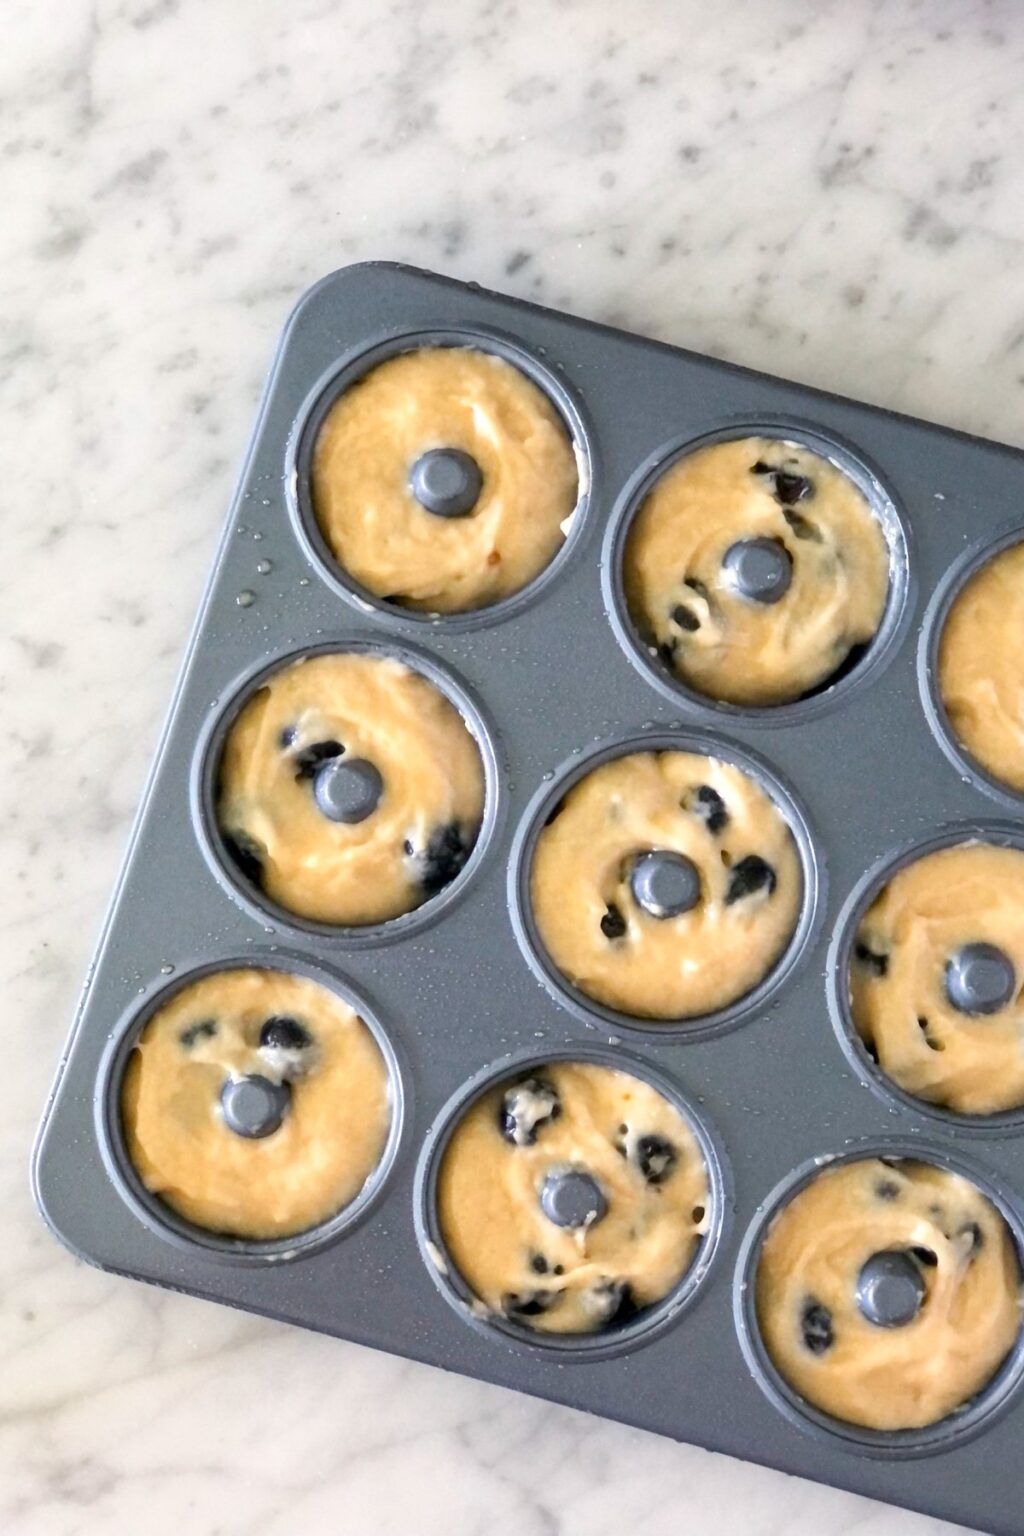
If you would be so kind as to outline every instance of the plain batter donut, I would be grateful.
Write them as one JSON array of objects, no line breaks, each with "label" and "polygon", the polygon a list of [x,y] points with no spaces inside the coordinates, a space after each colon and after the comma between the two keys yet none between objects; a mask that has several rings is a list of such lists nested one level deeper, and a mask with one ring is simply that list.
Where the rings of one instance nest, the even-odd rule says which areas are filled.
[{"label": "plain batter donut", "polygon": [[[1014,1243],[1004,1218],[967,1178],[922,1162],[872,1158],[826,1170],[795,1195],[771,1223],[759,1258],[756,1280],[757,1317],[762,1339],[779,1373],[807,1402],[839,1420],[879,1430],[919,1429],[945,1418],[984,1389],[1012,1348],[1020,1326],[1020,1272]],[[858,1279],[867,1260],[884,1251],[909,1255],[924,1297],[918,1312],[901,1326],[880,1326],[865,1317],[857,1301]]]},{"label": "plain batter donut", "polygon": [[[465,347],[425,347],[380,363],[339,397],[324,421],[314,446],[311,470],[312,505],[323,536],[342,569],[373,594],[414,609],[448,614],[485,607],[522,589],[546,567],[561,546],[579,494],[579,478],[574,448],[561,418],[542,391],[524,373],[496,355]],[[471,456],[483,477],[479,496],[467,515],[444,519],[424,509],[410,488],[410,473],[424,452],[453,448]]]},{"label": "plain batter donut", "polygon": [[[1024,1006],[1019,989],[1024,980],[1024,851],[969,841],[928,854],[898,870],[870,906],[857,929],[850,969],[850,1000],[854,1024],[885,1073],[910,1094],[962,1113],[987,1114],[1024,1105]],[[947,990],[948,961],[969,944],[994,945],[1013,965],[1018,984],[1006,1004],[990,1013],[973,1016],[954,1007]]]},{"label": "plain batter donut", "polygon": [[[730,762],[681,751],[630,753],[600,765],[573,786],[537,838],[529,891],[538,933],[552,961],[575,987],[601,1003],[639,1017],[668,1020],[707,1014],[729,1005],[758,985],[777,962],[795,931],[804,891],[800,862],[793,834],[769,795],[747,774]],[[701,897],[693,908],[675,917],[654,917],[635,900],[630,879],[638,854],[663,849],[691,860],[700,876]]]},{"label": "plain batter donut", "polygon": [[[769,706],[789,702],[824,685],[873,638],[881,621],[889,587],[889,554],[882,528],[861,491],[833,464],[798,443],[750,438],[715,443],[684,456],[659,478],[642,503],[629,534],[623,566],[627,604],[637,630],[682,681],[706,697],[740,705]],[[789,587],[772,601],[756,601],[740,593],[724,559],[734,546],[750,540],[762,541],[780,552]]]},{"label": "plain batter donut", "polygon": [[1017,544],[994,557],[968,581],[951,606],[939,641],[939,690],[954,734],[975,760],[995,777],[1016,791],[1024,789],[1024,544]]},{"label": "plain batter donut", "polygon": [[[121,1088],[120,1111],[129,1156],[145,1187],[194,1226],[255,1241],[295,1235],[334,1217],[356,1197],[380,1161],[391,1122],[389,1074],[382,1052],[369,1028],[336,994],[307,978],[275,971],[244,968],[215,972],[185,986],[148,1020],[129,1058]],[[225,1082],[256,1075],[275,1084],[288,1083],[288,1107],[276,1131],[256,1139],[238,1135],[226,1125],[220,1101]]]},{"label": "plain batter donut", "polygon": [[[388,920],[415,908],[454,879],[468,859],[479,833],[484,801],[484,775],[479,749],[457,709],[431,682],[396,658],[341,652],[311,656],[276,671],[245,705],[227,734],[219,766],[217,816],[226,847],[243,874],[279,905],[301,917],[338,925],[363,925]],[[352,825],[329,820],[320,808],[315,790],[322,764],[371,764],[383,786],[373,813]]]},{"label": "plain batter donut", "polygon": [[[472,1105],[452,1133],[439,1173],[438,1212],[443,1241],[459,1273],[485,1311],[548,1333],[583,1333],[615,1326],[666,1296],[688,1272],[710,1220],[707,1173],[697,1140],[678,1110],[649,1084],[617,1070],[586,1063],[553,1062],[489,1090]],[[599,1217],[574,1228],[558,1225],[545,1214],[541,1196],[548,1178],[581,1167],[596,1180],[607,1208]]]}]

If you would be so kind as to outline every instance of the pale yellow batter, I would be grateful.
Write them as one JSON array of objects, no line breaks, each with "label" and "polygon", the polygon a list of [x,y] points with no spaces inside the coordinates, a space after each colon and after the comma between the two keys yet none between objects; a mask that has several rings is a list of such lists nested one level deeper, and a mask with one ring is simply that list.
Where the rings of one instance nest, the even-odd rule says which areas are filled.
[{"label": "pale yellow batter", "polygon": [[[415,609],[448,613],[485,607],[520,590],[546,567],[562,544],[579,491],[575,452],[563,422],[542,391],[516,368],[495,355],[464,347],[436,347],[410,352],[380,364],[340,396],[320,430],[312,456],[311,491],[315,513],[325,539],[342,568],[373,594]],[[450,447],[471,455],[483,477],[479,497],[468,514],[446,520],[422,508],[409,487],[412,467],[426,451]]]},{"label": "pale yellow batter", "polygon": [[[1013,1241],[1004,1219],[968,1179],[920,1162],[871,1159],[825,1171],[794,1197],[770,1225],[756,1276],[757,1317],[764,1344],[781,1375],[808,1402],[840,1420],[880,1430],[921,1428],[947,1416],[985,1388],[1012,1347],[1020,1325],[1020,1273]],[[912,1320],[900,1326],[880,1327],[863,1316],[856,1299],[858,1276],[866,1260],[885,1250],[909,1251],[925,1284],[924,1302]]]},{"label": "pale yellow batter", "polygon": [[[389,1132],[391,1110],[388,1067],[370,1030],[341,998],[306,977],[246,968],[213,973],[187,986],[154,1014],[144,1029],[127,1063],[121,1094],[122,1124],[130,1157],[145,1187],[195,1226],[251,1240],[295,1236],[335,1216],[356,1197],[379,1162]],[[290,1085],[290,1101],[279,1128],[259,1139],[239,1136],[224,1122],[220,1095],[226,1079],[254,1075]]]},{"label": "pale yellow batter", "polygon": [[[556,1062],[487,1091],[468,1111],[452,1135],[441,1166],[438,1197],[441,1234],[455,1266],[476,1297],[489,1311],[544,1332],[583,1333],[622,1323],[637,1310],[661,1300],[687,1273],[710,1219],[707,1175],[697,1141],[677,1109],[651,1086],[625,1073],[591,1064]],[[541,1193],[549,1176],[567,1168],[584,1168],[600,1185],[607,1207],[600,1217],[581,1227],[559,1227],[542,1210]]]},{"label": "pale yellow batter", "polygon": [[[332,924],[363,925],[391,919],[416,907],[457,876],[477,839],[484,802],[484,775],[479,749],[457,710],[431,682],[396,659],[353,652],[313,656],[278,671],[252,696],[227,735],[219,771],[218,820],[229,849],[239,866],[277,903],[300,916]],[[328,820],[313,794],[317,765],[341,747],[341,760],[370,762],[384,785],[375,811],[354,825]]]},{"label": "pale yellow batter", "polygon": [[[594,999],[630,1014],[655,1019],[675,1019],[710,1013],[735,1001],[758,984],[778,960],[795,930],[804,888],[793,832],[768,795],[745,772],[725,761],[679,751],[629,754],[597,767],[569,791],[555,816],[538,837],[531,877],[532,904],[539,934],[552,960],[574,985]],[[630,878],[636,854],[655,849],[684,854],[699,868],[701,897],[693,909],[668,919],[651,915],[634,900]]]},{"label": "pale yellow batter", "polygon": [[954,734],[979,764],[1014,790],[1024,790],[1024,544],[1018,544],[996,556],[969,580],[952,605],[941,636],[939,650],[939,688]]},{"label": "pale yellow batter", "polygon": [[872,904],[858,928],[850,972],[850,997],[854,1023],[884,1072],[909,1093],[963,1113],[986,1114],[1024,1105],[1024,1006],[1019,989],[1002,1009],[976,1017],[955,1008],[946,991],[946,962],[965,945],[980,942],[997,946],[1013,964],[1019,987],[1024,986],[1024,851],[973,842],[936,851],[900,869]]},{"label": "pale yellow batter", "polygon": [[[629,536],[623,567],[628,607],[638,630],[684,683],[710,698],[742,705],[769,706],[791,701],[823,685],[873,637],[883,616],[889,584],[889,555],[882,529],[860,490],[834,465],[799,444],[760,437],[717,443],[685,456],[659,479],[642,504]],[[790,586],[777,602],[760,602],[739,594],[722,560],[734,543],[754,538],[768,538],[783,547],[791,564]]]}]

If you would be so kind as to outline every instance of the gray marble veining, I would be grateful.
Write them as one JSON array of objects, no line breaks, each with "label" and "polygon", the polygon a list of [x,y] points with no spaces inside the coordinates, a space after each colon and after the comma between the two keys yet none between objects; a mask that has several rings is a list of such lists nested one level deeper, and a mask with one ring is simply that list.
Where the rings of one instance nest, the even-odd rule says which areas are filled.
[{"label": "gray marble veining", "polygon": [[0,1529],[22,1536],[378,1533],[399,1536],[668,1536],[678,1530],[751,1536],[927,1536],[936,1523],[429,1370],[100,1275],[75,1263],[42,1229],[27,1194],[27,1151],[126,837],[277,332],[298,292],[329,268],[369,256],[402,259],[986,435],[1024,444],[1024,18],[1014,0],[885,0],[701,4],[696,0],[333,0],[66,0],[51,6],[6,0],[0,70],[0,493],[4,529],[0,686],[5,731],[3,901],[7,1110],[0,1123]]}]

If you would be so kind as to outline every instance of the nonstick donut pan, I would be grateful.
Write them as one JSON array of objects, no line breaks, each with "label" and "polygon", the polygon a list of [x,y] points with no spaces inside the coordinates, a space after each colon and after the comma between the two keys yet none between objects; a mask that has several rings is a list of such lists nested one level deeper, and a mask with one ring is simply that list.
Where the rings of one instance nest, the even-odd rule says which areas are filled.
[{"label": "nonstick donut pan", "polygon": [[[893,1089],[862,1049],[848,1018],[843,967],[849,965],[853,926],[886,875],[917,851],[972,837],[1019,846],[1021,798],[1000,787],[957,747],[935,688],[937,630],[956,591],[985,554],[1024,536],[1024,457],[1014,451],[424,273],[385,262],[344,269],[303,296],[286,326],[126,858],[36,1145],[33,1187],[46,1220],[71,1251],[106,1269],[297,1323],[996,1533],[1024,1533],[1017,1464],[1024,1425],[1024,1348],[1020,1339],[991,1385],[968,1408],[926,1432],[863,1432],[809,1409],[777,1375],[760,1341],[751,1296],[759,1244],[776,1207],[825,1163],[866,1153],[923,1158],[968,1174],[1002,1214],[1024,1256],[1024,1113],[956,1117]],[[378,1039],[391,1080],[393,1128],[376,1173],[341,1216],[301,1238],[254,1244],[197,1232],[146,1193],[130,1166],[117,1117],[119,1078],[134,1038],[158,1005],[195,976],[233,964],[278,969],[325,981],[358,1010]],[[710,1211],[696,1259],[676,1292],[620,1329],[557,1338],[480,1314],[446,1258],[435,1207],[437,1168],[457,1116],[485,1086],[565,1058],[617,1066],[651,1082],[688,1117],[707,1164]],[[480,748],[486,786],[482,829],[463,872],[432,900],[393,922],[340,929],[294,918],[239,878],[215,826],[216,762],[225,733],[258,683],[283,659],[338,649],[397,656],[437,685],[462,714]],[[687,1024],[646,1023],[577,992],[549,962],[530,909],[528,872],[539,830],[583,771],[622,752],[680,747],[736,763],[767,791],[792,825],[804,886],[800,919],[776,969],[740,1001]],[[865,494],[884,530],[892,570],[888,603],[874,640],[831,685],[795,702],[761,710],[715,703],[683,687],[634,628],[623,599],[622,546],[637,504],[663,468],[692,447],[752,435],[802,443],[843,470]],[[575,446],[581,497],[562,549],[536,580],[489,608],[437,618],[359,589],[336,564],[310,511],[312,440],[333,399],[375,363],[427,344],[477,347],[511,360],[549,397]],[[422,467],[424,497],[472,498],[465,464]],[[745,580],[775,582],[752,554]]]}]

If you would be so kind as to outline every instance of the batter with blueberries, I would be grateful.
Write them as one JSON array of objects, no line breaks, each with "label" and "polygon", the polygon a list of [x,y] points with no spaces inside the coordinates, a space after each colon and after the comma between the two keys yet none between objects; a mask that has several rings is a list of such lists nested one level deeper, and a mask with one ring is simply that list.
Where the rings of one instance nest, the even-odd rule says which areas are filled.
[{"label": "batter with blueberries", "polygon": [[678,1110],[649,1084],[619,1071],[587,1063],[554,1062],[489,1090],[472,1105],[453,1133],[440,1166],[438,1193],[440,1229],[447,1251],[466,1284],[487,1311],[544,1333],[587,1333],[618,1326],[669,1294],[689,1270],[709,1221],[707,1173],[696,1138]]},{"label": "batter with blueberries", "polygon": [[328,924],[356,926],[382,922],[416,908],[451,882],[463,868],[479,835],[484,803],[484,773],[479,749],[458,710],[430,681],[394,657],[342,652],[309,656],[274,673],[246,704],[227,734],[219,767],[217,816],[225,846],[241,876],[291,913]]},{"label": "batter with blueberries", "polygon": [[306,977],[253,967],[214,972],[187,985],[155,1012],[142,1031],[127,1063],[120,1095],[121,1118],[128,1154],[144,1186],[191,1224],[214,1233],[257,1241],[297,1235],[334,1217],[355,1199],[381,1160],[392,1118],[388,1067],[373,1034],[356,1013],[333,992]]},{"label": "batter with blueberries", "polygon": [[778,962],[796,928],[804,888],[794,835],[771,797],[734,763],[676,750],[626,754],[596,767],[569,790],[540,833],[533,858],[530,886],[533,913],[541,940],[552,961],[574,986],[598,1002],[641,1018],[673,1020],[711,1013],[732,1003],[756,987]]},{"label": "batter with blueberries", "polygon": [[856,933],[849,976],[851,1011],[858,1033],[884,1072],[909,1093],[961,1113],[984,1115],[1024,1105],[1024,851],[972,840],[928,854],[898,870],[865,913]]},{"label": "batter with blueberries", "polygon": [[328,413],[314,445],[311,472],[312,505],[323,536],[342,569],[365,589],[385,600],[425,612],[452,613],[486,607],[522,589],[548,565],[563,543],[581,491],[575,450],[562,420],[543,392],[521,371],[496,355],[468,347],[424,347],[381,363],[343,393]]},{"label": "batter with blueberries", "polygon": [[961,743],[983,768],[1014,790],[1024,791],[1024,665],[1021,660],[1024,637],[1024,544],[1017,544],[994,557],[968,581],[951,606],[939,644],[939,687],[952,730]]},{"label": "batter with blueberries", "polygon": [[983,1391],[1011,1350],[1020,1329],[1021,1273],[1008,1225],[987,1198],[967,1178],[923,1162],[872,1158],[826,1170],[792,1198],[769,1227],[758,1264],[755,1289],[758,1324],[768,1353],[782,1376],[810,1404],[842,1421],[878,1430],[915,1429],[937,1423]]},{"label": "batter with blueberries", "polygon": [[684,456],[657,480],[636,515],[625,550],[624,579],[628,607],[636,628],[669,669],[690,688],[714,700],[755,707],[780,705],[823,687],[855,663],[877,631],[885,609],[889,585],[889,552],[882,528],[860,489],[835,465],[798,443],[760,437],[714,443]]}]

